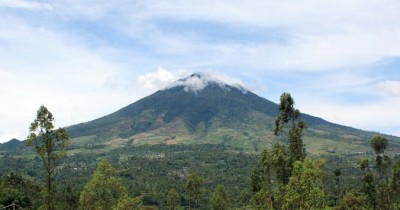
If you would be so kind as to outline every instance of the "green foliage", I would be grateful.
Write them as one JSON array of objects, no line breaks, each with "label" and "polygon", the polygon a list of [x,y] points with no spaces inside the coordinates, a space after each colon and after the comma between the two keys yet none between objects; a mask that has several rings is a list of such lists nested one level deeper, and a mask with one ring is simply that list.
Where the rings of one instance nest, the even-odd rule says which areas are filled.
[{"label": "green foliage", "polygon": [[[364,207],[360,202],[369,202],[368,185],[375,188],[376,208],[395,209],[399,199],[396,195],[398,171],[395,166],[386,168],[387,176],[392,175],[390,181],[385,185],[377,167],[370,167],[367,161],[372,159],[372,153],[354,153],[366,151],[369,145],[364,139],[370,138],[371,133],[331,124],[323,120],[306,115],[301,116],[311,129],[304,130],[305,124],[300,118],[300,112],[294,108],[294,101],[289,94],[282,94],[279,110],[276,105],[249,92],[245,95],[238,89],[226,90],[209,87],[195,94],[179,88],[175,88],[159,92],[124,108],[113,114],[96,120],[67,128],[76,137],[52,179],[58,187],[54,199],[58,209],[77,209],[81,199],[80,209],[179,209],[195,207],[197,209],[224,208],[218,205],[224,194],[233,196],[229,208],[277,209],[288,208],[319,209],[328,206],[332,208],[351,209],[355,206]],[[0,167],[5,171],[13,171],[35,182],[40,183],[37,170],[41,160],[32,151],[19,148],[17,140],[8,145],[0,145]],[[305,157],[303,134],[308,146],[318,145],[323,149],[328,144],[338,148],[336,153],[323,156],[329,164],[324,170],[315,159],[311,165]],[[4,189],[0,189],[0,199],[17,200],[31,199],[24,209],[37,209],[40,198],[25,196],[25,188],[15,188],[5,185]],[[115,167],[110,174],[94,182],[96,172],[90,177],[99,159],[107,159]],[[275,131],[286,139],[289,147],[274,143],[271,119],[279,112]],[[391,148],[378,154],[377,162],[390,164],[388,157],[394,158],[391,141]],[[90,207],[84,207],[83,200],[91,196],[97,197]],[[113,189],[107,186],[109,176],[118,187],[112,192],[103,189]],[[364,170],[356,169],[360,158],[365,158]],[[261,153],[258,162],[255,153],[267,145],[272,146]],[[248,183],[251,169],[257,164],[251,179],[251,191]],[[43,138],[37,137],[34,146],[43,143]],[[374,175],[372,182],[367,180],[367,171]],[[306,148],[310,153],[309,157],[321,153]],[[319,172],[328,176],[322,184]],[[218,190],[220,185],[224,186],[222,192]],[[312,170],[313,166],[321,171]],[[127,195],[136,195],[136,199]],[[295,164],[295,160],[303,161]],[[373,208],[370,204],[366,208]]]},{"label": "green foliage", "polygon": [[384,153],[388,146],[388,141],[385,137],[381,136],[374,136],[371,140],[371,146],[374,150],[377,155]]},{"label": "green foliage", "polygon": [[364,210],[368,209],[366,205],[367,201],[367,197],[364,195],[357,195],[350,192],[347,192],[343,197],[342,203],[340,205],[340,209],[347,210]]},{"label": "green foliage", "polygon": [[168,209],[172,210],[176,210],[178,205],[179,199],[179,195],[175,188],[170,188],[172,189],[168,192],[167,197],[167,201]]},{"label": "green foliage", "polygon": [[122,198],[121,205],[125,205],[130,204],[132,200],[128,199],[124,199],[127,197],[127,189],[123,186],[120,178],[116,177],[116,171],[106,160],[102,160],[98,165],[96,170],[93,175],[91,180],[87,184],[84,188],[81,193],[80,200],[80,209],[91,210],[107,210],[111,209],[116,206]]},{"label": "green foliage", "polygon": [[136,198],[132,198],[132,197],[125,196],[125,197],[119,199],[119,200],[116,206],[112,208],[114,209],[112,210],[137,210],[141,209],[141,203],[140,199]]},{"label": "green foliage", "polygon": [[65,150],[69,142],[69,137],[65,129],[61,128],[54,130],[53,122],[54,118],[52,114],[46,107],[42,105],[37,112],[37,116],[30,126],[28,138],[25,142],[26,146],[34,146],[37,153],[42,159],[45,170],[45,174],[47,185],[47,191],[43,194],[45,197],[45,203],[43,204],[45,209],[55,209],[56,206],[53,201],[54,192],[53,179],[52,175],[55,170],[60,164],[62,159],[65,155]]},{"label": "green foliage", "polygon": [[[275,119],[275,123],[274,134],[278,135],[282,133],[286,134],[287,139],[289,144],[289,150],[291,163],[294,163],[296,161],[302,161],[306,156],[305,147],[302,139],[303,135],[302,133],[306,126],[305,122],[300,119],[300,111],[294,108],[294,101],[289,93],[284,93],[280,96],[279,113]],[[285,125],[290,122],[291,126],[288,131],[285,131]]]},{"label": "green foliage", "polygon": [[265,185],[253,195],[250,201],[250,205],[252,208],[253,209],[272,209],[273,207],[273,196],[271,193],[270,189]]},{"label": "green foliage", "polygon": [[21,176],[13,173],[0,177],[0,206],[8,206],[13,203],[25,209],[37,209],[40,205],[39,201],[36,196],[40,191],[40,187],[31,182],[25,179]]},{"label": "green foliage", "polygon": [[390,185],[391,190],[392,194],[392,199],[391,199],[395,204],[398,207],[400,207],[400,160],[396,160],[393,165],[393,167]]},{"label": "green foliage", "polygon": [[374,180],[372,173],[368,171],[365,175],[363,179],[363,191],[367,198],[367,202],[369,206],[370,207],[374,209],[376,208],[377,202],[377,198],[375,185]]},{"label": "green foliage", "polygon": [[284,202],[283,209],[322,209],[326,207],[324,190],[323,192],[322,188],[322,184],[323,172],[324,161],[320,160],[310,160],[306,158],[303,162],[297,161],[294,164],[293,173],[288,183],[285,188],[286,192],[284,198]]},{"label": "green foliage", "polygon": [[202,191],[202,187],[204,184],[204,178],[203,178],[198,175],[194,173],[193,173],[189,175],[186,181],[185,187],[189,194],[190,199],[196,202],[194,203],[197,205],[203,193]]},{"label": "green foliage", "polygon": [[228,194],[227,194],[223,185],[217,185],[217,186],[211,197],[210,202],[210,209],[213,210],[226,210],[230,208],[231,202]]},{"label": "green foliage", "polygon": [[284,186],[288,183],[290,175],[290,162],[288,152],[286,148],[282,145],[277,143],[269,150],[265,150],[261,153],[256,171],[259,174],[253,174],[252,179],[252,188],[254,193],[255,193],[251,201],[252,207],[257,209],[265,207],[272,208],[275,206],[281,207],[282,203],[284,191]]}]

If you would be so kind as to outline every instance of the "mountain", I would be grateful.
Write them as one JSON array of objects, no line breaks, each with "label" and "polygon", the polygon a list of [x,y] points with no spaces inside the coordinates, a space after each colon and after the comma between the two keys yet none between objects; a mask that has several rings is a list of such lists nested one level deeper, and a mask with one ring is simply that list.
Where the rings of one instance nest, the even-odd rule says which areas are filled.
[{"label": "mountain", "polygon": [[20,149],[24,147],[24,142],[14,138],[9,141],[4,143],[0,143],[0,150],[4,150],[11,151],[11,150]]},{"label": "mountain", "polygon": [[[205,143],[220,144],[241,150],[252,151],[257,151],[279,140],[278,138],[273,136],[272,131],[274,119],[278,112],[278,105],[253,93],[234,82],[221,80],[208,74],[196,73],[186,78],[176,81],[168,87],[108,115],[92,121],[71,126],[66,129],[74,139],[74,144],[100,144],[115,146],[122,146],[127,143],[132,144],[201,144]],[[320,118],[302,114],[302,118],[306,121],[308,128],[305,133],[304,140],[308,151],[315,153],[323,153],[328,150],[342,152],[366,151],[369,146],[369,139],[377,133],[364,131],[328,122]],[[392,136],[385,136],[397,144],[400,142],[400,138]]]}]

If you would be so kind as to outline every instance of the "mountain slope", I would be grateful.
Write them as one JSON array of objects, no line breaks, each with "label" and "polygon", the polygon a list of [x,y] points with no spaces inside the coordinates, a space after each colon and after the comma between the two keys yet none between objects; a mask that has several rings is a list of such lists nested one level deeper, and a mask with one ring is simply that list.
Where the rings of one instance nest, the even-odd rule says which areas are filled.
[{"label": "mountain slope", "polygon": [[[223,144],[245,150],[258,150],[278,139],[272,135],[272,127],[278,108],[276,104],[253,93],[235,84],[228,84],[204,74],[194,74],[187,78],[179,80],[170,86],[123,108],[114,113],[92,121],[72,126],[67,128],[72,137],[82,141],[82,137],[90,137],[91,142],[103,142],[110,144],[131,142],[141,144],[165,143],[170,144],[183,143],[187,144],[194,143],[208,143]],[[368,141],[375,133],[363,131],[331,123],[319,118],[304,114],[302,116],[309,127],[305,133],[306,144],[310,146],[318,145],[320,150],[324,150],[329,147],[345,146],[351,149],[368,147]],[[387,136],[398,143],[400,138]],[[354,144],[360,147],[348,147]]]}]

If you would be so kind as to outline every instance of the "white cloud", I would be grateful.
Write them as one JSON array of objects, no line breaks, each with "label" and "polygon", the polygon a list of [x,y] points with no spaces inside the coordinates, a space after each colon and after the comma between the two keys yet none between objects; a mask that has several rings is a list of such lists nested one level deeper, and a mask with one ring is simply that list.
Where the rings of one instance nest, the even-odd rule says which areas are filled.
[{"label": "white cloud", "polygon": [[138,99],[139,95],[134,92],[122,91],[117,84],[118,80],[112,79],[113,75],[120,74],[122,67],[103,54],[101,50],[88,48],[79,38],[62,32],[30,25],[18,18],[6,15],[0,21],[0,90],[0,104],[2,104],[0,126],[3,130],[0,142],[5,141],[12,135],[17,138],[25,138],[30,124],[35,117],[36,111],[42,104],[49,108],[56,118],[55,127],[70,125],[94,119],[110,113]]},{"label": "white cloud", "polygon": [[228,88],[227,85],[234,87],[235,87],[241,90],[245,93],[247,90],[243,88],[244,84],[241,80],[237,78],[231,77],[225,74],[213,72],[211,73],[205,73],[201,72],[203,73],[196,73],[190,76],[176,81],[168,86],[167,88],[172,88],[178,86],[183,86],[185,87],[184,91],[192,91],[196,93],[197,92],[202,90],[206,87],[211,84],[216,84],[220,87],[223,88]]},{"label": "white cloud", "polygon": [[38,10],[43,10],[41,9],[50,10],[52,9],[52,6],[48,4],[35,1],[31,0],[28,1],[24,0],[0,0],[0,7],[5,7],[19,9]]},{"label": "white cloud", "polygon": [[152,92],[157,90],[162,89],[169,85],[173,82],[179,79],[187,76],[191,73],[188,71],[184,69],[180,70],[174,70],[170,71],[165,69],[161,67],[159,67],[157,71],[153,72],[148,72],[141,76],[139,76],[138,81],[140,84],[142,86],[147,90]]},{"label": "white cloud", "polygon": [[386,94],[390,95],[388,96],[400,97],[400,81],[382,81],[384,82],[380,82],[377,84],[377,88]]},{"label": "white cloud", "polygon": [[[58,15],[64,18],[98,21],[107,26],[155,49],[156,53],[171,55],[187,54],[193,62],[207,62],[211,65],[246,65],[260,69],[279,70],[307,70],[311,71],[330,70],[334,68],[368,64],[378,61],[387,57],[400,55],[400,30],[398,26],[400,2],[389,2],[384,4],[379,0],[372,0],[367,2],[360,0],[351,1],[337,0],[318,1],[314,0],[286,1],[264,1],[252,0],[243,2],[226,0],[218,1],[184,1],[180,0],[164,1],[151,0],[142,2],[122,1],[97,1],[81,1],[73,3],[66,1],[48,2],[56,9]],[[156,20],[172,20],[177,21],[192,21],[220,23],[239,30],[278,29],[283,31],[282,35],[287,41],[280,43],[263,42],[249,43],[227,43],[221,42],[209,43],[201,38],[202,34],[195,34],[180,29],[180,33],[166,32],[157,27]],[[214,38],[224,40],[224,36]]]}]

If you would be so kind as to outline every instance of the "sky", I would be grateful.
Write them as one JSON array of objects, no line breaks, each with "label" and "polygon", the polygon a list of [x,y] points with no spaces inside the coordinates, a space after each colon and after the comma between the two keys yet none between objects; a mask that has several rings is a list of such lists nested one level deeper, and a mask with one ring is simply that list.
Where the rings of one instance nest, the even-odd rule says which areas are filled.
[{"label": "sky", "polygon": [[248,90],[277,103],[282,92],[289,92],[295,100],[296,106],[301,112],[320,117],[332,122],[362,129],[400,136],[400,12],[400,1],[382,0],[295,0],[249,0],[245,1],[229,0],[148,0],[144,1],[112,0],[103,1],[97,0],[0,0],[0,143],[12,138],[25,139],[28,133],[30,123],[35,119],[37,110],[43,104],[54,114],[56,128],[92,120],[111,113],[148,95],[167,86],[172,82],[196,72],[207,72],[244,85]]}]

